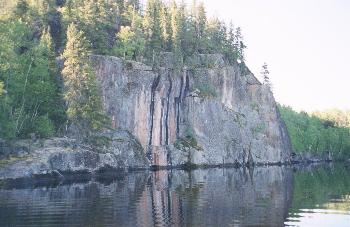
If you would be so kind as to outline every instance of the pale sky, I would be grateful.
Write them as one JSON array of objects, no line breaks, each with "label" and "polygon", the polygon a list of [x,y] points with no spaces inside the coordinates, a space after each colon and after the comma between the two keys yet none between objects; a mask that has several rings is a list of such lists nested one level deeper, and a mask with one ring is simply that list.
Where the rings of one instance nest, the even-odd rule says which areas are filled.
[{"label": "pale sky", "polygon": [[274,93],[278,102],[291,106],[297,110],[315,111],[330,108],[350,109],[350,4],[350,0],[204,0],[209,14],[217,16],[227,22],[231,21],[242,28],[246,45],[248,46],[246,53],[246,61],[248,66],[257,77],[264,62],[268,63]]}]

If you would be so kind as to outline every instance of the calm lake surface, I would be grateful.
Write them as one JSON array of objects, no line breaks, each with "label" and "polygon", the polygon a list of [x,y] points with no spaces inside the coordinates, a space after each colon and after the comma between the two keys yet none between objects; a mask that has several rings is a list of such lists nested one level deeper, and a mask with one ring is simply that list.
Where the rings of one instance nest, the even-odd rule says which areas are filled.
[{"label": "calm lake surface", "polygon": [[0,191],[0,226],[179,226],[330,226],[350,226],[350,168],[343,165],[328,165],[330,166],[297,168],[285,167],[257,167],[253,169],[215,169],[197,170],[190,172],[179,170],[151,172],[137,172],[111,179],[101,179],[69,183],[65,182],[48,184],[3,185]]}]

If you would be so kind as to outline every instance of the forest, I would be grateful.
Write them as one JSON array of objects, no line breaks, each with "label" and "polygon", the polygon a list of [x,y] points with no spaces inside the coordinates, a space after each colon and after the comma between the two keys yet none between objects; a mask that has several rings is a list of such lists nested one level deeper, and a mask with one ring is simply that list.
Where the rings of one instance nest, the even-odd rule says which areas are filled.
[{"label": "forest", "polygon": [[91,54],[101,54],[119,56],[125,59],[140,61],[156,67],[158,52],[174,52],[176,68],[181,68],[186,58],[199,53],[222,53],[231,61],[244,61],[244,45],[240,27],[228,25],[216,18],[207,18],[204,5],[195,1],[189,7],[183,3],[179,4],[175,1],[168,3],[158,0],[151,0],[144,6],[137,0],[116,0],[112,1],[96,0],[19,0],[4,2],[0,12],[0,121],[0,138],[11,139],[11,138],[46,137],[64,133],[70,125],[86,129],[86,137],[108,126],[108,119],[101,110],[101,101],[97,94],[95,77],[87,58]]},{"label": "forest", "polygon": [[[5,0],[0,10],[0,138],[9,139],[37,137],[43,138],[65,134],[71,125],[84,132],[83,138],[90,138],[97,132],[109,127],[110,121],[102,110],[102,101],[98,94],[96,79],[89,62],[89,55],[96,54],[118,56],[124,59],[143,62],[157,68],[159,52],[173,52],[176,68],[181,69],[186,59],[197,54],[222,53],[229,62],[244,62],[244,52],[246,48],[240,27],[225,23],[216,17],[208,17],[203,3],[194,1],[189,5],[175,1],[149,0],[144,6],[137,0],[19,0],[15,1]],[[287,125],[294,150],[298,152],[335,153],[332,155],[342,155],[350,151],[349,112],[316,112],[312,114],[298,113],[288,107],[280,106],[281,114]],[[264,73],[264,82],[269,81]]]},{"label": "forest", "polygon": [[296,112],[291,107],[283,106],[279,106],[279,109],[287,127],[292,143],[293,149],[296,153],[307,152],[323,155],[330,155],[335,158],[344,157],[348,157],[350,154],[350,111],[342,111],[334,109],[321,112],[319,111],[309,114],[305,112]]}]

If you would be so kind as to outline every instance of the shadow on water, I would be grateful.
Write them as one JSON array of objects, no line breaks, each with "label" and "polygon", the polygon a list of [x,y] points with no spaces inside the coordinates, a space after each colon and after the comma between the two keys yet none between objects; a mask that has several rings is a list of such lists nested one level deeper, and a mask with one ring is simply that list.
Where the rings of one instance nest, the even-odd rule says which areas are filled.
[{"label": "shadow on water", "polygon": [[5,226],[17,226],[21,225],[32,226],[169,226],[231,226],[235,224],[252,225],[283,226],[292,200],[293,171],[290,167],[261,167],[253,169],[201,169],[192,171],[174,170],[170,171],[136,172],[111,178],[107,177],[90,180],[61,182],[57,181],[44,186],[44,184],[21,185],[21,187],[3,187],[0,191],[0,223]]}]

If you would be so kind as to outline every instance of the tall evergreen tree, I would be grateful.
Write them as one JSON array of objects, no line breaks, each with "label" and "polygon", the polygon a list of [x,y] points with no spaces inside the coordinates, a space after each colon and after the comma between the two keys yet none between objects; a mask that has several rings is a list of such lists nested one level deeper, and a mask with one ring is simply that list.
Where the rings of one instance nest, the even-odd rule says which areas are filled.
[{"label": "tall evergreen tree", "polygon": [[169,45],[171,33],[171,19],[169,18],[169,14],[168,9],[164,3],[162,5],[161,3],[160,16],[160,21],[162,40],[162,48],[167,51],[169,50]]},{"label": "tall evergreen tree", "polygon": [[147,50],[146,50],[148,57],[154,60],[155,57],[157,52],[161,51],[162,41],[161,33],[160,18],[160,1],[158,0],[148,0],[144,15],[144,27],[146,38],[146,44]]},{"label": "tall evergreen tree", "polygon": [[205,44],[206,34],[205,36],[207,18],[206,15],[205,8],[203,3],[200,3],[196,8],[196,31],[197,47],[196,49],[200,52],[205,52]]},{"label": "tall evergreen tree", "polygon": [[269,73],[270,75],[270,73],[268,69],[268,67],[267,63],[264,63],[262,67],[261,73],[263,81],[264,84],[270,87],[271,85]]},{"label": "tall evergreen tree", "polygon": [[171,13],[170,11],[171,17],[171,27],[172,35],[171,39],[172,43],[172,52],[174,53],[175,59],[175,67],[178,69],[182,66],[183,62],[183,57],[181,39],[183,27],[183,15],[177,5],[176,1],[174,0],[173,0],[171,6]]},{"label": "tall evergreen tree", "polygon": [[[60,130],[62,126],[66,120],[66,114],[62,94],[62,90],[59,85],[61,81],[60,77],[58,76],[59,72],[57,67],[55,53],[54,43],[50,33],[50,26],[49,28],[44,29],[42,33],[40,43],[39,45],[42,49],[42,54],[46,61],[45,65],[46,65],[49,75],[50,73],[49,80],[50,84],[52,88],[52,95],[49,102],[51,109],[48,109],[48,115],[54,124],[57,130]],[[59,107],[59,108],[51,108],[54,106]]]},{"label": "tall evergreen tree", "polygon": [[67,103],[68,109],[67,111],[69,120],[79,131],[83,133],[83,139],[88,141],[93,135],[109,125],[109,120],[103,110],[102,100],[99,94],[95,73],[89,63],[89,52],[86,38],[84,36],[83,32],[77,30],[76,26],[73,23],[68,26],[67,33],[67,43],[63,55],[64,61],[64,68],[62,72],[65,86],[65,99]]},{"label": "tall evergreen tree", "polygon": [[246,61],[245,60],[245,52],[246,47],[243,41],[243,37],[240,26],[239,28],[238,26],[236,29],[235,37],[235,41],[234,46],[236,51],[238,55],[238,59],[242,62]]}]

